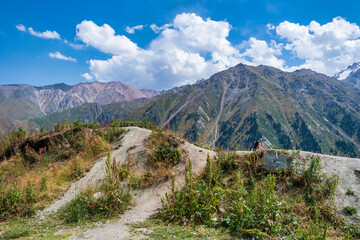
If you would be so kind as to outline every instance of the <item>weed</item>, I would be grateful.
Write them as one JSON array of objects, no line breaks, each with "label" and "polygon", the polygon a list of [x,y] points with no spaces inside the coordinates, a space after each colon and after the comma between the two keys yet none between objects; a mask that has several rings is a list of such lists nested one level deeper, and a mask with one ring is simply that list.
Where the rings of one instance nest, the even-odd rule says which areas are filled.
[{"label": "weed", "polygon": [[354,196],[354,194],[355,196],[354,191],[352,191],[352,190],[348,188],[346,194],[346,195],[350,196]]},{"label": "weed", "polygon": [[164,164],[171,165],[175,165],[179,162],[181,158],[181,154],[179,149],[178,148],[180,144],[179,140],[171,134],[171,132],[154,131],[151,136],[150,139],[150,144],[151,148],[150,153],[150,161],[154,163],[159,162],[166,163]]},{"label": "weed", "polygon": [[[21,217],[34,215],[36,209],[41,209],[51,201],[65,191],[71,183],[83,176],[91,167],[95,159],[109,148],[109,144],[94,132],[86,128],[74,128],[73,125],[63,122],[56,127],[59,133],[54,132],[31,136],[31,141],[26,139],[26,134],[21,128],[8,135],[0,139],[0,147],[8,148],[10,145],[16,149],[20,148],[20,144],[24,146],[24,153],[13,151],[13,157],[0,163],[0,220],[5,220],[17,216]],[[48,141],[48,145],[35,150],[28,145],[24,145],[24,142],[37,142],[40,137],[44,141]],[[32,183],[27,183],[30,178]]]},{"label": "weed", "polygon": [[[291,172],[279,172],[272,174],[256,169],[259,157],[256,153],[240,157],[233,153],[218,152],[217,159],[208,159],[204,174],[198,177],[193,176],[191,168],[191,162],[186,166],[185,175],[185,186],[179,190],[175,188],[175,184],[173,180],[171,189],[162,200],[163,210],[159,216],[165,221],[183,225],[195,225],[224,226],[239,236],[257,238],[272,238],[276,236],[291,236],[296,239],[300,238],[307,239],[326,239],[329,234],[329,229],[341,227],[343,223],[336,215],[334,209],[327,205],[326,200],[333,196],[337,182],[337,176],[327,176],[321,172],[320,159],[316,158],[311,159],[309,167],[304,166],[295,173]],[[304,192],[304,197],[301,196],[300,192]],[[294,197],[289,196],[294,192]],[[283,188],[284,184],[288,187]]]},{"label": "weed", "polygon": [[47,184],[47,177],[45,176],[43,176],[40,181],[40,191],[46,191],[48,187]]},{"label": "weed", "polygon": [[357,214],[357,208],[349,206],[345,206],[343,209],[344,213],[349,216],[351,216]]}]

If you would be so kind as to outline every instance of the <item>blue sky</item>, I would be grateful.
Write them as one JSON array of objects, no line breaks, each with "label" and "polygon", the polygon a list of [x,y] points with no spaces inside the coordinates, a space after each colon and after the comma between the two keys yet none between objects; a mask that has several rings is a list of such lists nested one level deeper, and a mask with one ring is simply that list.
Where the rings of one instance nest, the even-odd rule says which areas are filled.
[{"label": "blue sky", "polygon": [[91,1],[87,0],[67,1],[33,1],[3,0],[0,9],[0,84],[18,84],[45,85],[63,82],[69,84],[92,81],[121,81],[140,88],[160,89],[169,88],[188,83],[200,78],[206,78],[216,72],[241,62],[254,65],[263,64],[270,65],[289,71],[304,67],[331,75],[352,63],[360,60],[360,16],[358,12],[360,5],[358,1],[266,1],[229,0],[225,1],[155,1]]}]

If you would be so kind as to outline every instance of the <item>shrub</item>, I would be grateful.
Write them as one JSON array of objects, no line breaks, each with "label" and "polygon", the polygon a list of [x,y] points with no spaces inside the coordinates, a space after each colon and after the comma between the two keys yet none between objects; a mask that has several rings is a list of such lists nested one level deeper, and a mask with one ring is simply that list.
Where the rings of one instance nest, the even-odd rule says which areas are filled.
[{"label": "shrub", "polygon": [[333,175],[329,176],[321,172],[322,169],[320,163],[321,158],[317,157],[313,157],[310,161],[310,165],[308,169],[304,170],[302,175],[300,177],[300,181],[304,182],[305,186],[304,192],[306,201],[311,205],[316,205],[321,202],[328,198],[331,198],[334,194],[338,181],[338,175]]},{"label": "shrub", "polygon": [[181,153],[179,149],[178,148],[180,144],[180,141],[173,136],[170,132],[163,133],[162,131],[154,131],[151,136],[150,141],[151,152],[150,154],[151,162],[155,162],[153,163],[159,162],[164,163],[168,165],[175,165],[180,162],[181,157]]},{"label": "shrub", "polygon": [[26,216],[32,216],[35,212],[34,203],[36,202],[38,194],[36,190],[31,183],[28,183],[26,187],[23,189],[13,186],[0,190],[0,220],[5,220],[13,216],[23,217]]},{"label": "shrub", "polygon": [[208,157],[207,170],[205,175],[198,181],[196,183],[192,171],[192,165],[191,161],[187,164],[185,172],[185,187],[181,190],[176,190],[174,178],[172,179],[171,190],[170,194],[167,193],[162,201],[163,207],[164,209],[161,214],[163,218],[167,221],[179,223],[186,225],[190,223],[193,224],[200,224],[202,223],[211,225],[215,219],[213,218],[214,214],[218,211],[218,207],[220,203],[223,190],[217,185],[212,182],[213,178],[212,161]]},{"label": "shrub", "polygon": [[[123,213],[128,207],[130,203],[131,199],[131,195],[127,192],[120,188],[113,187],[106,192],[104,188],[99,192],[94,189],[90,188],[82,192],[62,209],[61,208],[59,217],[64,220],[68,223],[78,223],[82,221],[97,221],[103,218],[113,217],[117,214]],[[100,196],[99,198],[95,197],[95,193]]]},{"label": "shrub", "polygon": [[357,214],[357,208],[349,206],[345,206],[343,210],[345,214],[351,216],[355,214]]},{"label": "shrub", "polygon": [[[192,224],[221,225],[230,229],[237,234],[266,239],[279,237],[290,236],[294,239],[326,239],[329,227],[340,227],[342,222],[336,215],[334,209],[327,205],[325,200],[332,197],[337,183],[337,175],[327,176],[321,172],[320,159],[316,158],[310,160],[310,165],[295,172],[289,171],[283,171],[272,174],[257,168],[256,164],[258,159],[254,154],[240,157],[233,153],[218,152],[216,160],[208,158],[204,173],[199,177],[194,177],[191,170],[191,162],[186,166],[185,175],[185,186],[179,190],[175,188],[175,184],[173,179],[170,192],[162,199],[163,209],[160,215],[163,220],[183,225]],[[304,198],[300,195],[304,192]]]}]

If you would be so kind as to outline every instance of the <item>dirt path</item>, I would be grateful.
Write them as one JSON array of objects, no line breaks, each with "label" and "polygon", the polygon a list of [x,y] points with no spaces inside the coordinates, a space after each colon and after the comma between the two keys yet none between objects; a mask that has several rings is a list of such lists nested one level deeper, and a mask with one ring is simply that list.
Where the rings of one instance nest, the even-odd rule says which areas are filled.
[{"label": "dirt path", "polygon": [[[134,196],[135,206],[123,214],[119,220],[115,222],[106,224],[99,223],[98,226],[83,233],[78,233],[72,236],[71,239],[125,239],[131,236],[127,225],[133,223],[141,222],[147,219],[152,215],[158,212],[161,207],[161,198],[165,196],[165,193],[169,191],[170,183],[171,182],[167,181],[147,189],[135,191],[131,194]],[[98,162],[88,174],[87,176],[72,185],[68,192],[65,193],[63,197],[46,209],[43,213],[55,212],[58,208],[71,200],[80,191],[90,184],[98,183],[105,175],[105,158]],[[122,147],[111,154],[121,162],[125,161],[128,149],[133,146],[138,146],[132,152],[144,149],[143,143],[145,139],[149,137],[150,131],[143,129],[131,127],[125,136],[122,141]],[[185,150],[187,157],[193,161],[193,170],[195,174],[199,174],[205,168],[207,156],[215,157],[215,152],[197,147],[187,142],[180,147]],[[176,183],[179,187],[184,181],[184,171],[185,165],[182,163],[176,166],[174,170]]]},{"label": "dirt path", "polygon": [[[63,194],[59,199],[55,200],[55,202],[43,210],[40,214],[40,219],[44,218],[50,214],[55,213],[59,208],[63,206],[69,202],[79,193],[85,189],[90,186],[97,186],[102,183],[102,182],[105,177],[105,170],[106,168],[105,161],[107,157],[106,156],[97,161],[96,163],[87,175],[71,185],[68,191]],[[111,153],[111,159],[116,158],[116,160],[121,162],[125,160],[127,155],[127,152],[130,147],[137,146],[137,148],[143,148],[143,144],[144,140],[150,137],[151,131],[145,129],[134,127],[126,128],[129,130],[121,141],[122,147],[116,150]]]}]

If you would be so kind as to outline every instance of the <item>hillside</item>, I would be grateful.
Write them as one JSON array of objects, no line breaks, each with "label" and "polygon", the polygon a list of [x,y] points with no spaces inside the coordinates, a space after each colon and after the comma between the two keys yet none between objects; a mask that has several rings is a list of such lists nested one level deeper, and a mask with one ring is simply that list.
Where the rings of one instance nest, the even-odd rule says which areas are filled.
[{"label": "hillside", "polygon": [[59,112],[49,114],[43,117],[36,118],[29,120],[29,125],[33,126],[38,130],[42,125],[48,129],[52,129],[53,125],[66,119],[70,122],[79,121],[89,123],[93,122],[102,123],[109,123],[115,119],[122,118],[132,112],[143,106],[149,102],[149,98],[142,98],[130,102],[114,103],[105,105],[101,105],[96,103],[90,103],[84,104],[78,107],[74,108],[67,109]]},{"label": "hillside", "polygon": [[191,142],[199,141],[206,145],[230,148],[250,149],[254,142],[261,139],[265,145],[276,148],[291,149],[293,141],[296,149],[347,156],[359,156],[360,132],[360,91],[350,85],[331,77],[308,70],[300,70],[293,72],[284,72],[278,69],[266,66],[260,66],[256,67],[240,64],[227,70],[215,74],[210,78],[193,85],[184,86],[172,89],[150,100],[139,101],[101,106],[95,105],[87,105],[32,120],[37,127],[44,125],[50,128],[57,122],[67,118],[71,121],[78,120],[88,122],[108,122],[117,118],[129,121],[147,120],[165,128],[176,132]]},{"label": "hillside", "polygon": [[338,154],[353,156],[358,156],[360,139],[360,92],[351,86],[335,79],[309,70],[300,70],[293,72],[284,72],[278,69],[266,66],[253,67],[240,64],[227,70],[215,74],[207,80],[195,85],[183,87],[177,91],[167,93],[153,99],[145,106],[127,116],[127,120],[136,119],[140,120],[145,119],[176,132],[190,141],[198,141],[211,145],[226,148],[238,146],[242,149],[250,149],[255,141],[261,139],[265,142],[270,143],[272,147],[290,149],[292,140],[298,149],[309,151]]},{"label": "hillside", "polygon": [[142,98],[150,98],[158,94],[156,91],[146,90],[141,90],[120,82],[110,82],[106,83],[98,82],[92,82],[90,83],[83,83],[72,86],[61,84],[41,87],[37,87],[38,97],[39,103],[42,110],[46,114],[63,110],[79,106],[85,103],[96,103],[103,105],[118,102],[124,102]]},{"label": "hillside", "polygon": [[[358,168],[360,160],[315,154],[308,152],[291,152],[283,150],[263,150],[256,152],[216,152],[198,147],[159,129],[149,130],[137,127],[121,128],[122,122],[114,122],[105,128],[95,124],[82,124],[63,126],[58,132],[30,137],[38,143],[50,138],[58,147],[46,149],[27,148],[13,157],[0,162],[1,176],[9,182],[0,194],[0,238],[41,239],[124,239],[131,237],[138,239],[150,238],[155,239],[183,238],[190,239],[241,239],[266,238],[323,239],[356,238],[360,236],[360,228],[358,224],[359,209]],[[28,141],[26,135],[15,133],[18,142]],[[6,196],[11,196],[16,203],[10,206]],[[12,165],[17,161],[30,164]],[[68,152],[70,144],[74,146],[73,152]],[[102,155],[108,148],[108,156]],[[132,123],[139,126],[143,123]]]},{"label": "hillside", "polygon": [[150,98],[158,94],[158,92],[149,90],[141,90],[120,82],[111,82],[107,83],[95,82],[89,83],[82,83],[72,86],[64,84],[59,84],[37,87],[26,85],[0,85],[0,119],[14,122],[14,120],[26,120],[43,116],[55,112],[79,106],[86,103],[97,103],[101,105],[119,102],[125,102],[141,98]]}]

